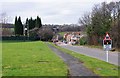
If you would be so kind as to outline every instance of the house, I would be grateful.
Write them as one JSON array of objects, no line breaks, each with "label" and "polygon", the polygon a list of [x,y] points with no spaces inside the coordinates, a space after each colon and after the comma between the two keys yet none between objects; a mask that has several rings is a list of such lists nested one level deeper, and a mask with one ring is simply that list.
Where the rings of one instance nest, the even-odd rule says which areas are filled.
[{"label": "house", "polygon": [[56,34],[52,39],[53,42],[58,42],[62,40],[63,40],[63,36],[59,35],[61,34]]},{"label": "house", "polygon": [[64,34],[64,38],[68,43],[69,44],[75,44],[79,42],[80,36],[80,32],[68,32]]}]

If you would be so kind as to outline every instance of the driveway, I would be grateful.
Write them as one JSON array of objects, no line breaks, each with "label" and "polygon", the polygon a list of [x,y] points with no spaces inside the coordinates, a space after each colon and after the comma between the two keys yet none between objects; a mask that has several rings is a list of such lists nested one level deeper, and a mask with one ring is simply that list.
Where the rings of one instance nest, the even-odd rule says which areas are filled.
[{"label": "driveway", "polygon": [[[100,49],[97,49],[97,48],[89,48],[84,46],[72,46],[72,45],[67,45],[67,44],[59,44],[59,46],[63,47],[64,48],[74,51],[74,52],[77,52],[77,53],[83,54],[83,55],[86,55],[91,57],[96,58],[101,60],[106,61],[106,52]],[[118,59],[120,59],[120,57],[117,56],[120,54],[120,52],[109,52],[109,63],[113,64],[118,65]],[[120,62],[119,62],[120,63]],[[120,65],[120,64],[119,65]]]}]

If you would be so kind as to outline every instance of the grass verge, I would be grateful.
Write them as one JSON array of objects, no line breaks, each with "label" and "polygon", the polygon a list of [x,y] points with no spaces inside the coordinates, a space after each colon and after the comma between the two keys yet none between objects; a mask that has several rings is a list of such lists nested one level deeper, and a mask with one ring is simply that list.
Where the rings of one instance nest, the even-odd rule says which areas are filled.
[{"label": "grass verge", "polygon": [[61,59],[53,52],[51,50],[44,42],[38,41],[34,41],[36,42],[3,42],[2,45],[2,75],[5,76],[67,76],[67,67]]},{"label": "grass verge", "polygon": [[50,44],[54,46],[60,50],[69,54],[77,58],[85,64],[83,65],[90,69],[95,73],[101,76],[118,76],[118,72],[119,70],[120,71],[119,69],[118,71],[118,67],[118,66],[112,64],[99,60],[98,59],[89,57],[75,52],[68,50],[64,48],[58,47],[60,46],[55,46],[54,44],[50,43]]},{"label": "grass verge", "polygon": [[59,34],[62,36],[65,36],[63,35],[67,32],[60,32]]},{"label": "grass verge", "polygon": [[2,41],[0,39],[0,78],[2,77]]},{"label": "grass verge", "polygon": [[84,45],[85,47],[94,48],[103,49],[103,46],[99,46],[91,45]]}]

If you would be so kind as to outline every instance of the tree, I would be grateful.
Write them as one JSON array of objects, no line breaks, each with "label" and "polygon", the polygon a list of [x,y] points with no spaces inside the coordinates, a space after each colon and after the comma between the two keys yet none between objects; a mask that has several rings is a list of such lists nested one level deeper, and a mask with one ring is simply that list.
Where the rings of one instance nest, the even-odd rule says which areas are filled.
[{"label": "tree", "polygon": [[118,21],[118,43],[117,46],[118,44],[117,48],[120,48],[120,41],[119,43],[120,39],[120,0],[117,4],[118,10],[118,17],[117,15]]},{"label": "tree", "polygon": [[37,15],[36,24],[35,23],[36,27],[41,28],[39,27],[43,27],[42,26],[41,20]]},{"label": "tree", "polygon": [[28,25],[28,19],[27,17],[25,24],[25,28],[29,28]]},{"label": "tree", "polygon": [[45,41],[49,41],[52,40],[52,39],[54,35],[53,31],[51,30],[53,29],[47,28],[41,28],[43,29],[39,29],[38,34],[41,39],[41,40]]},{"label": "tree", "polygon": [[35,28],[35,20],[32,19],[32,17],[28,20],[29,30],[30,30],[34,28]]},{"label": "tree", "polygon": [[110,35],[112,39],[113,43],[113,47],[120,48],[120,34],[119,36],[120,32],[120,1],[116,2],[111,2],[108,4],[105,2],[104,2],[99,5],[95,5],[92,10],[91,15],[89,17],[90,21],[88,23],[88,16],[86,15],[85,15],[81,18],[78,20],[81,22],[78,22],[86,27],[86,31],[88,36],[88,42],[91,42],[88,44],[98,45],[96,44],[101,44],[106,32],[110,33]]},{"label": "tree", "polygon": [[17,17],[16,15],[15,20],[14,29],[15,35],[18,35],[19,34],[19,30]]},{"label": "tree", "polygon": [[100,4],[102,5],[95,5],[92,10],[91,15],[84,15],[80,21],[81,24],[85,26],[86,26],[86,30],[88,37],[89,40],[87,41],[91,42],[88,44],[99,45],[97,44],[101,43],[102,39],[105,34],[105,33],[109,31],[111,26],[111,21],[112,17],[111,19],[111,13],[108,8],[108,5],[104,2],[102,3]]},{"label": "tree", "polygon": [[[112,38],[113,43],[113,47],[120,48],[120,41],[119,43],[120,39],[120,34],[119,36],[120,32],[120,0],[119,2],[115,2],[117,3],[113,2],[115,3],[111,2],[114,4],[112,8],[113,15],[112,18],[112,22],[111,27],[112,25],[110,33]],[[110,3],[109,5],[111,5]]]},{"label": "tree", "polygon": [[21,21],[21,17],[19,15],[18,22],[19,35],[23,35],[23,25]]},{"label": "tree", "polygon": [[18,36],[23,35],[23,29],[24,31],[23,26],[23,25],[21,21],[21,17],[19,16],[18,20],[16,15],[15,19],[15,23],[14,26],[15,24],[14,29],[15,35]]},{"label": "tree", "polygon": [[6,12],[2,12],[0,15],[0,19],[1,23],[7,23],[8,19],[7,13]]},{"label": "tree", "polygon": [[86,13],[82,16],[84,17],[79,18],[78,23],[84,25],[82,26],[86,26],[86,27],[90,25],[91,23],[91,17],[90,19],[91,15],[90,13]]},{"label": "tree", "polygon": [[29,31],[29,35],[31,40],[40,40],[40,37],[38,35],[39,28],[34,28]]},{"label": "tree", "polygon": [[36,28],[34,27],[40,28],[42,26],[41,21],[41,20],[37,15],[37,18],[36,19],[32,19],[32,16],[29,20],[27,17],[26,22],[28,25],[29,30]]}]

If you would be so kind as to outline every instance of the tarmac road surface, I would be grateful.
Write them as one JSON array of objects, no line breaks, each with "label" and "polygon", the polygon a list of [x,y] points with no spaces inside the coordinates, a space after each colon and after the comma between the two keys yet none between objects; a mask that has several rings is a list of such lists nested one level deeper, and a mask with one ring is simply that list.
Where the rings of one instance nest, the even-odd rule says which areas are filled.
[{"label": "tarmac road surface", "polygon": [[[76,46],[64,44],[60,44],[58,45],[64,48],[68,49],[81,54],[89,56],[95,58],[105,61],[106,61],[106,52],[100,49],[94,48],[90,48],[82,46]],[[108,62],[112,64],[119,65],[120,66],[119,62],[120,64],[120,61],[117,59],[120,59],[120,57],[118,57],[120,54],[120,52],[109,52],[109,58]]]}]

